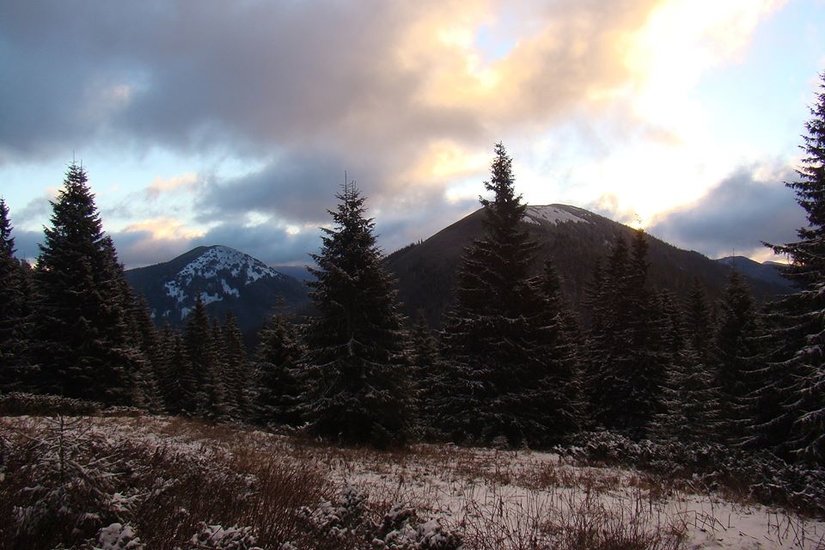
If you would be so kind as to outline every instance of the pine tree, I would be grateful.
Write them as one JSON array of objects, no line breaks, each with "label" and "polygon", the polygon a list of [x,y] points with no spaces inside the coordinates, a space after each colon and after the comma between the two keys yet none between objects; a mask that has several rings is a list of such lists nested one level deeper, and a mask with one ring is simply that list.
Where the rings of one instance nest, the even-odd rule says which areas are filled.
[{"label": "pine tree", "polygon": [[750,419],[750,408],[747,400],[754,389],[756,380],[748,374],[752,371],[752,362],[757,353],[754,340],[757,328],[757,318],[752,296],[740,273],[734,269],[729,276],[724,295],[719,306],[719,318],[714,341],[714,365],[716,376],[715,384],[718,388],[719,396],[719,426],[716,432],[720,442],[728,444],[737,444],[742,442],[745,429]]},{"label": "pine tree", "polygon": [[29,353],[29,334],[31,319],[28,303],[30,298],[28,268],[15,257],[15,247],[8,207],[4,200],[0,197],[0,303],[2,307],[0,311],[0,393],[27,389],[27,385],[32,368]]},{"label": "pine tree", "polygon": [[547,259],[542,274],[534,282],[539,299],[537,314],[531,318],[536,344],[532,352],[537,363],[538,371],[524,389],[526,399],[534,399],[532,406],[528,404],[524,409],[538,413],[537,421],[542,427],[540,439],[536,438],[535,443],[543,445],[561,442],[581,427],[584,408],[581,401],[578,326],[561,292],[561,279],[552,261]]},{"label": "pine tree", "polygon": [[433,439],[437,419],[433,414],[437,407],[442,392],[448,392],[449,388],[445,386],[443,378],[444,372],[443,364],[439,351],[439,344],[428,325],[425,312],[422,308],[418,313],[417,318],[410,335],[410,373],[414,412],[414,416],[418,422],[418,430],[424,434],[426,439]]},{"label": "pine tree", "polygon": [[162,361],[158,376],[159,387],[165,410],[171,414],[194,414],[196,407],[195,403],[197,382],[194,375],[194,371],[186,351],[186,346],[180,333],[174,330],[167,324],[163,329],[161,335],[161,355]]},{"label": "pine tree", "polygon": [[[665,300],[664,311],[668,312],[662,322],[674,336],[667,339],[671,344],[665,386],[663,390],[663,410],[656,435],[661,439],[668,439],[682,443],[703,443],[709,441],[716,428],[719,404],[714,383],[715,379],[711,357],[711,348],[713,333],[712,321],[706,296],[697,279],[692,284],[681,316],[668,305],[669,300]],[[678,316],[676,327],[672,320]]]},{"label": "pine tree", "polygon": [[[778,397],[783,404],[774,420],[763,423],[763,428],[776,433],[786,432],[784,447],[801,459],[822,466],[825,462],[825,316],[825,211],[825,73],[823,73],[815,104],[810,110],[811,117],[805,124],[806,131],[801,148],[804,153],[795,181],[785,184],[796,192],[797,203],[806,211],[807,226],[797,230],[798,241],[772,247],[776,253],[787,255],[791,263],[784,274],[797,285],[798,291],[775,306],[771,325],[773,329],[773,354],[765,368],[771,375],[766,382],[773,388],[768,399],[774,400]],[[785,429],[790,421],[791,430]]]},{"label": "pine tree", "polygon": [[[160,335],[151,317],[150,309],[144,299],[132,299],[129,316],[132,320],[132,333],[131,340],[136,342],[144,360],[136,378],[136,384],[140,392],[145,408],[154,413],[160,413],[166,410],[164,400],[159,386],[159,382],[164,373],[166,361]],[[127,299],[132,295],[128,293]]]},{"label": "pine tree", "polygon": [[185,346],[189,375],[193,381],[194,392],[192,402],[186,404],[184,411],[199,417],[215,420],[227,420],[227,413],[224,389],[220,377],[220,366],[217,347],[209,316],[199,294],[196,298],[195,306],[188,316],[184,331],[183,341]]},{"label": "pine tree", "polygon": [[452,396],[444,401],[438,414],[445,429],[456,439],[473,438],[488,441],[503,437],[512,445],[520,445],[530,434],[543,433],[547,428],[539,423],[534,401],[528,405],[522,393],[537,378],[545,374],[534,353],[536,339],[530,317],[537,313],[540,300],[530,282],[529,270],[536,256],[537,246],[521,223],[526,207],[515,192],[512,160],[501,143],[496,146],[490,181],[484,183],[486,190],[493,193],[493,200],[481,199],[484,210],[484,238],[475,241],[465,250],[459,272],[454,305],[448,312],[442,337],[449,360]]},{"label": "pine tree", "polygon": [[409,391],[406,367],[404,322],[399,312],[394,282],[383,265],[383,256],[376,244],[373,220],[365,217],[365,201],[354,183],[347,183],[336,197],[340,201],[337,210],[331,212],[334,228],[323,228],[322,250],[312,256],[318,267],[311,269],[317,280],[308,283],[312,290],[310,295],[319,314],[310,321],[306,335],[309,352],[307,359],[307,380],[309,384],[305,401],[309,407],[307,418],[314,433],[349,444],[369,443],[378,446],[401,444],[406,440],[411,422],[409,415]]},{"label": "pine tree", "polygon": [[634,233],[632,249],[628,249],[627,242],[619,235],[609,256],[606,270],[600,270],[593,276],[601,285],[597,288],[591,288],[589,301],[592,305],[590,330],[588,335],[585,389],[594,421],[605,428],[621,432],[633,438],[648,437],[651,423],[662,411],[662,390],[665,380],[666,360],[663,356],[662,336],[655,324],[661,314],[646,285],[648,264],[646,235],[640,229]]},{"label": "pine tree", "polygon": [[279,312],[274,315],[268,324],[263,327],[260,334],[260,340],[254,363],[254,379],[252,391],[254,397],[253,420],[256,424],[269,427],[282,425],[299,426],[301,422],[301,411],[300,400],[302,388],[301,383],[300,363],[306,352],[296,328],[284,312]]},{"label": "pine tree", "polygon": [[226,393],[227,410],[234,419],[241,421],[248,419],[251,407],[249,396],[250,370],[242,335],[236,319],[231,312],[226,312],[221,332],[223,354],[221,378],[223,382]]},{"label": "pine tree", "polygon": [[125,309],[123,270],[118,262],[112,240],[104,234],[85,170],[76,163],[68,167],[63,188],[53,204],[52,227],[45,229],[45,238],[35,273],[38,356],[40,368],[37,384],[39,390],[77,398],[98,400],[108,404],[128,405],[136,403],[135,376],[141,354],[129,337],[127,313]]}]

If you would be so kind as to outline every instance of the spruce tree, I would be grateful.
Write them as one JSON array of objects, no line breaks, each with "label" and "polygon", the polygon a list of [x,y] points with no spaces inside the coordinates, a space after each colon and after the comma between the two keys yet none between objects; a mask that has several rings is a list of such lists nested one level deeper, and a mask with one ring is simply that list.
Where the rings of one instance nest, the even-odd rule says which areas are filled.
[{"label": "spruce tree", "polygon": [[260,332],[260,339],[253,366],[253,422],[266,427],[285,425],[298,427],[301,423],[301,411],[300,400],[302,388],[301,383],[300,363],[306,352],[299,335],[298,330],[287,315],[282,311],[275,314]]},{"label": "spruce tree", "polygon": [[724,295],[719,305],[719,317],[715,335],[714,352],[715,383],[719,393],[719,426],[715,433],[722,444],[738,444],[742,442],[745,429],[749,422],[751,411],[748,400],[757,380],[750,376],[754,359],[757,354],[755,339],[757,327],[757,317],[753,300],[749,289],[738,271],[734,268],[730,274]]},{"label": "spruce tree", "polygon": [[661,315],[657,303],[647,288],[647,245],[645,232],[639,230],[634,233],[632,248],[628,248],[627,241],[619,234],[609,257],[606,269],[597,271],[593,276],[600,286],[590,289],[591,327],[588,334],[585,390],[594,421],[602,427],[620,432],[637,439],[649,436],[652,421],[662,412],[662,390],[665,380],[666,360],[663,356],[662,336],[656,324]]},{"label": "spruce tree", "polygon": [[234,420],[243,421],[248,419],[251,406],[249,396],[250,370],[242,335],[235,316],[227,310],[221,331],[222,365],[221,379],[224,386],[228,413]]},{"label": "spruce tree", "polygon": [[667,354],[666,377],[663,392],[663,409],[655,434],[658,438],[685,443],[704,443],[708,441],[716,428],[718,405],[710,348],[712,342],[713,328],[709,307],[705,293],[697,280],[693,283],[681,314],[670,305],[670,300],[663,300],[665,316],[660,323],[674,335],[666,339],[672,350]]},{"label": "spruce tree", "polygon": [[547,259],[542,272],[534,281],[539,299],[536,315],[531,316],[535,346],[532,352],[538,370],[524,389],[526,399],[525,410],[537,412],[537,421],[542,428],[534,442],[543,445],[560,443],[581,427],[584,410],[581,399],[580,376],[580,343],[578,338],[579,328],[561,292],[561,279],[552,261]]},{"label": "spruce tree", "polygon": [[162,361],[158,376],[159,387],[165,410],[171,414],[194,414],[197,382],[186,349],[181,333],[175,331],[167,324],[163,329],[160,336]]},{"label": "spruce tree", "polygon": [[323,437],[349,444],[372,444],[378,446],[402,444],[407,438],[411,421],[409,414],[409,391],[406,366],[404,321],[400,313],[393,281],[383,264],[383,256],[376,244],[373,220],[365,217],[365,201],[354,183],[347,183],[336,197],[340,201],[336,211],[329,211],[334,223],[333,228],[323,228],[321,253],[312,255],[318,267],[310,269],[316,279],[308,283],[312,290],[310,294],[318,313],[309,323],[306,336],[309,351],[306,363],[308,385],[305,400],[308,406],[307,416],[311,431]]},{"label": "spruce tree", "polygon": [[0,393],[27,389],[29,374],[32,369],[29,354],[29,344],[31,316],[28,303],[30,298],[29,271],[26,265],[15,257],[15,247],[8,207],[4,200],[0,197],[0,303],[2,307],[0,311]]},{"label": "spruce tree", "polygon": [[545,373],[533,352],[536,342],[530,317],[538,312],[539,297],[530,283],[529,270],[536,256],[537,247],[521,222],[526,206],[515,192],[512,160],[500,142],[495,147],[490,180],[484,183],[485,190],[494,194],[492,199],[480,198],[484,211],[484,236],[465,249],[455,291],[455,303],[447,314],[442,338],[449,358],[452,393],[438,412],[442,426],[455,439],[481,439],[488,442],[503,437],[511,445],[520,445],[534,433],[541,439],[546,429],[539,421],[540,415],[533,400],[528,404],[522,392]]},{"label": "spruce tree", "polygon": [[154,413],[160,413],[166,411],[165,403],[159,384],[160,379],[164,374],[166,360],[160,334],[152,319],[150,310],[145,300],[141,299],[131,299],[130,316],[132,320],[132,340],[138,343],[138,347],[142,354],[141,369],[138,373],[136,383],[141,395],[145,408]]},{"label": "spruce tree", "polygon": [[437,410],[439,401],[444,392],[451,391],[443,381],[444,371],[443,364],[439,350],[439,343],[428,325],[425,312],[420,309],[410,335],[410,374],[414,413],[418,425],[418,429],[426,439],[433,439],[437,419],[433,413]]},{"label": "spruce tree", "polygon": [[772,327],[772,353],[766,368],[770,374],[764,382],[773,388],[767,391],[769,401],[778,399],[782,404],[773,420],[762,423],[762,428],[775,434],[785,432],[783,447],[800,459],[821,466],[825,463],[825,349],[825,247],[825,72],[820,77],[820,90],[810,111],[811,117],[806,123],[801,148],[805,154],[797,171],[797,180],[785,184],[795,191],[797,203],[805,210],[807,225],[797,230],[798,241],[772,247],[776,253],[783,254],[791,261],[784,275],[795,283],[798,291],[776,305],[770,323]]},{"label": "spruce tree", "polygon": [[199,417],[214,420],[226,420],[228,416],[224,387],[220,375],[220,363],[218,343],[215,339],[209,316],[199,294],[196,298],[195,306],[188,316],[184,331],[183,340],[186,352],[188,376],[192,378],[194,391],[191,403],[187,403],[185,411]]},{"label": "spruce tree", "polygon": [[35,276],[39,375],[37,381],[38,390],[77,398],[97,400],[108,404],[127,405],[136,404],[135,377],[141,353],[129,338],[128,317],[125,305],[123,270],[117,259],[112,240],[103,233],[102,226],[87,179],[86,171],[79,164],[71,164],[67,171],[64,185],[52,207],[51,227],[45,229],[45,242],[41,246]]}]

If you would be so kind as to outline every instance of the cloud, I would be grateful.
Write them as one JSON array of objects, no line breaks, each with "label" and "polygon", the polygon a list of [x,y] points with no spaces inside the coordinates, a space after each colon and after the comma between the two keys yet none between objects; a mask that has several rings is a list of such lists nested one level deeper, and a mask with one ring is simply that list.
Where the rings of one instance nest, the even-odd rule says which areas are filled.
[{"label": "cloud", "polygon": [[[167,146],[186,152],[225,147],[258,156],[280,147],[408,154],[429,139],[449,139],[471,144],[490,144],[505,128],[534,126],[582,102],[593,101],[624,83],[629,72],[622,62],[628,34],[641,27],[657,0],[638,0],[554,2],[552,9],[539,4],[465,0],[406,2],[223,2],[147,1],[115,7],[102,0],[76,4],[33,1],[9,6],[0,25],[5,41],[6,90],[0,120],[0,161],[13,155],[32,156],[97,140]],[[505,37],[512,45],[499,60],[485,60],[477,36],[482,25],[493,28],[515,18],[519,21],[519,37]]]},{"label": "cloud", "polygon": [[201,245],[225,244],[251,255],[270,265],[305,265],[312,262],[309,254],[318,251],[321,245],[320,228],[303,228],[303,231],[295,232],[288,226],[284,226],[276,222],[267,222],[252,226],[248,226],[232,223],[224,223],[212,229],[197,241]]},{"label": "cloud", "polygon": [[40,254],[40,246],[44,240],[44,236],[43,232],[26,230],[22,230],[15,228],[12,232],[12,238],[14,238],[16,251],[15,256],[18,258],[27,260],[33,264]]},{"label": "cloud", "polygon": [[369,173],[367,167],[353,167],[335,156],[318,153],[286,153],[258,170],[239,177],[224,179],[208,178],[196,202],[200,221],[235,221],[252,213],[267,216],[275,216],[287,223],[310,223],[319,224],[326,221],[326,210],[335,202],[335,194],[344,180],[344,175],[348,168],[351,179],[356,174],[357,179],[362,179],[375,186],[378,175]]},{"label": "cloud", "polygon": [[[719,58],[691,60],[691,72],[736,55],[760,16],[779,4],[774,0],[735,0],[726,11],[705,0],[699,10],[688,0],[515,0],[378,0],[305,2],[152,0],[114,4],[106,0],[77,2],[27,1],[5,5],[0,23],[0,61],[4,69],[3,100],[0,104],[0,167],[52,158],[78,148],[112,156],[144,157],[156,149],[190,162],[178,179],[157,180],[111,207],[112,215],[125,219],[177,217],[194,204],[194,220],[209,236],[256,247],[265,255],[281,258],[309,238],[286,232],[285,227],[309,228],[326,223],[345,170],[363,188],[390,249],[444,226],[468,210],[466,183],[484,181],[493,143],[500,140],[530,144],[574,120],[574,141],[588,142],[586,154],[607,155],[629,140],[660,141],[677,148],[684,137],[661,111],[642,112],[634,99],[655,90],[665,61],[672,75],[685,67],[668,56],[640,60],[637,45],[658,34],[649,31],[658,14],[689,12],[691,17],[674,17],[680,31],[676,46],[703,41]],[[160,236],[149,226],[118,230],[124,246],[120,256],[136,262],[147,260],[154,245],[159,254],[195,242],[191,235]],[[219,174],[216,158],[254,167],[248,173]],[[693,115],[667,92],[667,112]],[[267,235],[276,236],[281,245],[266,245]],[[730,21],[743,22],[727,33]],[[179,198],[191,197],[183,208]]]},{"label": "cloud", "polygon": [[193,173],[188,173],[166,179],[157,176],[153,181],[146,189],[146,195],[151,200],[155,200],[164,194],[181,190],[191,191],[194,190],[198,182],[197,174]]},{"label": "cloud", "polygon": [[741,168],[710,190],[696,203],[677,209],[662,216],[648,229],[650,233],[683,248],[694,249],[712,257],[728,256],[734,254],[766,257],[770,252],[760,243],[764,241],[776,244],[791,242],[796,239],[795,231],[806,224],[804,211],[796,204],[793,191],[783,185],[783,181],[792,181],[795,175],[789,167],[770,170],[754,166]]}]

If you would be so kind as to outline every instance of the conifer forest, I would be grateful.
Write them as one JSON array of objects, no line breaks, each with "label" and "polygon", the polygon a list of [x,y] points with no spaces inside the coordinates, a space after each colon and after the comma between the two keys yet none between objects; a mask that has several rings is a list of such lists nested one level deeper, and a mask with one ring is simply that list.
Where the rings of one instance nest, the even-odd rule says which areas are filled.
[{"label": "conifer forest", "polygon": [[199,301],[181,330],[156,326],[145,304],[131,291],[112,240],[105,233],[85,166],[69,164],[36,260],[32,265],[16,257],[12,211],[0,198],[0,393],[6,407],[27,395],[52,395],[97,405],[199,419],[215,425],[228,424],[297,432],[337,445],[394,449],[419,441],[502,448],[559,449],[610,438],[636,450],[634,461],[666,454],[677,463],[701,469],[725,456],[760,457],[772,475],[785,476],[803,493],[825,470],[825,90],[818,95],[802,138],[803,157],[791,186],[808,220],[795,242],[765,244],[789,260],[784,273],[797,290],[769,303],[757,303],[741,276],[733,269],[722,299],[710,301],[698,280],[685,299],[648,286],[647,234],[638,229],[631,240],[618,239],[590,276],[583,316],[566,304],[553,263],[535,267],[537,245],[520,223],[525,210],[507,150],[502,143],[495,145],[488,181],[483,182],[484,236],[465,249],[450,307],[439,330],[429,328],[424,317],[405,319],[375,234],[367,199],[354,182],[347,182],[330,201],[331,226],[325,228],[308,283],[313,313],[304,317],[276,310],[260,332],[255,349],[247,349],[234,317],[211,319]]}]

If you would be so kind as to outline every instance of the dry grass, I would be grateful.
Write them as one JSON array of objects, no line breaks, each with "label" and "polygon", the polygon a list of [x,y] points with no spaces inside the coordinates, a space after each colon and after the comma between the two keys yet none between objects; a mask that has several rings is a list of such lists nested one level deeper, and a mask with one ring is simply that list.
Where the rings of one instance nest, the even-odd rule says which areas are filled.
[{"label": "dry grass", "polygon": [[[91,548],[100,530],[117,523],[129,526],[142,544],[134,549],[247,548],[253,543],[264,549],[319,549],[331,548],[418,550],[453,550],[461,539],[466,550],[613,549],[675,550],[688,547],[689,532],[721,533],[731,528],[731,521],[709,496],[698,509],[688,501],[706,498],[688,493],[683,485],[665,483],[654,475],[627,470],[582,465],[569,457],[523,451],[464,448],[446,445],[415,445],[403,450],[378,451],[362,448],[336,448],[314,441],[167,417],[24,417],[0,417],[0,550],[39,548]],[[803,521],[790,514],[778,513],[769,520],[767,537],[811,549],[822,543]],[[208,537],[212,526],[237,527],[235,542],[220,545]],[[425,531],[439,536],[423,539]]]},{"label": "dry grass", "polygon": [[201,528],[201,523],[229,526],[254,526],[255,539],[266,547],[276,548],[296,535],[299,528],[295,512],[300,506],[315,504],[326,496],[326,478],[311,464],[304,464],[243,441],[243,432],[177,420],[155,423],[159,436],[144,431],[145,418],[103,419],[86,417],[42,419],[22,418],[0,419],[0,436],[4,459],[0,501],[0,548],[52,548],[61,543],[68,548],[94,538],[100,529],[115,522],[130,525],[147,549],[171,549],[187,543]]}]

